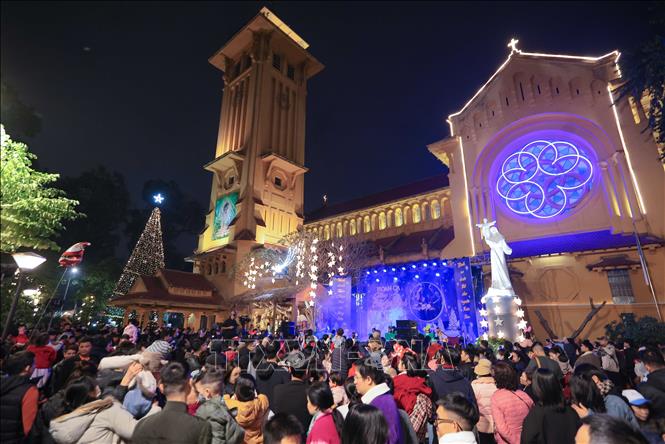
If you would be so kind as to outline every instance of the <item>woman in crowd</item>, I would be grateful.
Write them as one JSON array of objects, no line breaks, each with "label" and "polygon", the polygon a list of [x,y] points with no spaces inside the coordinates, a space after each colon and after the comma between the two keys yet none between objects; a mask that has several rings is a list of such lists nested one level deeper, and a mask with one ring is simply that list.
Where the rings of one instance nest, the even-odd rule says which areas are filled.
[{"label": "woman in crowd", "polygon": [[402,357],[398,362],[398,370],[399,374],[393,379],[394,393],[394,397],[398,407],[406,412],[413,428],[417,435],[419,440],[424,441],[427,431],[427,419],[432,416],[433,406],[430,397],[432,393],[432,389],[426,384],[426,372],[420,370],[419,362],[416,356],[410,353],[404,353]]},{"label": "woman in crowd", "polygon": [[357,391],[353,377],[348,377],[344,384],[344,388],[348,401],[347,403],[337,407],[336,410],[341,413],[343,418],[346,418],[349,410],[354,405],[362,403],[361,399],[361,395]]},{"label": "woman in crowd", "polygon": [[344,419],[340,413],[333,410],[334,405],[334,401],[332,392],[327,384],[323,382],[316,382],[307,389],[307,407],[308,411],[312,416],[307,438],[307,444],[313,443],[322,444],[340,444],[340,436]]},{"label": "woman in crowd", "polygon": [[575,362],[575,370],[579,366],[585,364],[590,364],[598,369],[602,368],[601,358],[593,352],[594,348],[593,344],[588,339],[583,341],[580,345],[580,349],[581,353],[577,358]]},{"label": "woman in crowd", "polygon": [[114,444],[121,440],[128,441],[131,437],[137,422],[127,410],[123,409],[121,404],[113,398],[98,399],[100,390],[95,381],[89,377],[83,377],[70,383],[65,392],[65,414],[56,418],[50,422],[50,432],[52,437],[57,444],[93,444]]},{"label": "woman in crowd", "polygon": [[342,442],[345,444],[385,444],[388,440],[389,434],[388,425],[382,412],[377,408],[371,405],[359,403],[352,406],[344,422],[342,434]]},{"label": "woman in crowd", "polygon": [[256,385],[254,379],[249,375],[240,375],[236,382],[234,396],[224,395],[224,400],[227,407],[231,410],[237,408],[236,422],[245,430],[244,444],[262,444],[263,440],[262,431],[262,427],[268,414],[269,409],[269,405],[267,396],[263,394],[256,395]]},{"label": "woman in crowd", "polygon": [[[492,395],[497,391],[495,381],[491,374],[491,369],[492,365],[490,361],[484,358],[479,360],[477,364],[474,368],[474,372],[477,378],[470,383],[475,396],[480,416],[477,424],[477,428],[479,435],[479,444],[491,444],[495,442],[494,437],[494,423],[492,415],[491,402]],[[497,361],[501,363],[507,361]]]},{"label": "woman in crowd", "polygon": [[224,393],[232,396],[235,392],[235,385],[237,380],[241,373],[241,368],[234,362],[228,362],[226,370],[224,380]]},{"label": "woman in crowd", "polygon": [[492,416],[494,423],[494,438],[498,444],[519,444],[522,427],[525,418],[534,404],[532,399],[524,392],[517,389],[517,374],[510,364],[503,362],[498,362],[493,365],[492,370],[497,390],[492,394],[490,402]]},{"label": "woman in crowd", "polygon": [[553,360],[558,363],[564,376],[564,377],[569,374],[573,371],[568,358],[566,354],[559,346],[555,345],[549,351],[549,357]]},{"label": "woman in crowd", "polygon": [[581,423],[577,413],[570,407],[565,404],[561,384],[552,371],[540,367],[532,374],[532,383],[534,395],[537,401],[524,420],[520,442],[524,444],[539,444],[570,443],[574,442],[576,433]]}]

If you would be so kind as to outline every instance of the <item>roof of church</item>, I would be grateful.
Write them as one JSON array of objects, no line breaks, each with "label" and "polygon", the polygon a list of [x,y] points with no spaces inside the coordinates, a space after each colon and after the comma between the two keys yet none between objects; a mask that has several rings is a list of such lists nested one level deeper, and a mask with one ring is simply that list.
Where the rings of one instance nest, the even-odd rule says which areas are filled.
[{"label": "roof of church", "polygon": [[641,265],[640,262],[629,258],[627,255],[623,254],[621,255],[605,256],[601,257],[601,260],[591,264],[587,265],[586,268],[590,270],[620,269],[631,268],[636,267]]},{"label": "roof of church", "polygon": [[[186,272],[168,269],[162,269],[161,273],[168,284],[172,287],[184,288],[203,291],[214,291],[215,288],[203,275],[190,272]],[[144,277],[144,282],[146,278],[159,280],[157,277]]]},{"label": "roof of church", "polygon": [[443,188],[447,188],[449,183],[447,174],[441,174],[384,191],[333,205],[325,205],[305,216],[305,223],[309,223],[346,213],[378,205]]}]

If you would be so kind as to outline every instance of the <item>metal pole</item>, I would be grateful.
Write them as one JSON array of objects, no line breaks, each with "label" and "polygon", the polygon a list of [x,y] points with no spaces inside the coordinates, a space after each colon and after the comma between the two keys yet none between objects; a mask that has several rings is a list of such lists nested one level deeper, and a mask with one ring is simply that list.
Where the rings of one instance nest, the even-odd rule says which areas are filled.
[{"label": "metal pole", "polygon": [[[61,313],[63,309],[66,301],[67,294],[71,281],[71,272],[68,278],[64,294],[63,295],[63,299],[59,310]],[[50,331],[52,323],[54,319],[56,312],[54,311],[49,322],[47,329],[47,331]],[[67,268],[66,271],[68,270]]]},{"label": "metal pole", "polygon": [[643,270],[643,274],[646,284],[649,288],[654,302],[659,319],[662,323],[663,320],[662,313],[661,313],[654,287],[651,279],[650,274],[644,253],[642,248],[641,241],[637,232],[636,226],[634,220],[632,220],[634,235],[636,240],[636,244],[641,265]]},{"label": "metal pole", "polygon": [[15,292],[9,312],[3,329],[2,336],[2,342],[4,342],[7,336],[16,311],[19,299],[21,287],[23,282],[23,274],[20,269],[17,269],[18,279],[17,286]]},{"label": "metal pole", "polygon": [[[44,308],[40,316],[35,324],[33,329],[31,333],[30,340],[31,340],[38,327],[50,305],[50,304],[58,290],[61,283],[67,271],[67,268],[65,268],[60,278],[46,303]],[[47,331],[51,329],[49,328]]]}]

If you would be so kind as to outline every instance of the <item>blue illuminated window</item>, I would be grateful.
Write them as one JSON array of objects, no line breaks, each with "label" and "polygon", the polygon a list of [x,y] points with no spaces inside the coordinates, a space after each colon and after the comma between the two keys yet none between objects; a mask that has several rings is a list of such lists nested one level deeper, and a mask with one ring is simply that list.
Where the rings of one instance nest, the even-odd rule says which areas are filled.
[{"label": "blue illuminated window", "polygon": [[516,214],[545,219],[557,216],[575,207],[589,193],[593,171],[591,160],[582,150],[570,142],[560,141],[536,140],[513,152],[504,161],[496,185],[496,190],[508,208]]}]

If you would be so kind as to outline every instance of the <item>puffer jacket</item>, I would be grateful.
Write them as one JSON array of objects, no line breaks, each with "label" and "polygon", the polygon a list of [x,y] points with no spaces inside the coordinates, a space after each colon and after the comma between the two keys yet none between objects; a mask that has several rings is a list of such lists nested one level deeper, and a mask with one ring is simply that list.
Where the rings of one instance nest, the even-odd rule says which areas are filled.
[{"label": "puffer jacket", "polygon": [[522,430],[522,425],[525,418],[534,404],[533,400],[523,391],[512,391],[505,389],[499,389],[492,395],[490,405],[491,403],[492,416],[494,423],[494,436],[497,444],[519,444]]},{"label": "puffer jacket", "polygon": [[120,403],[108,398],[90,402],[69,413],[56,418],[51,421],[49,430],[54,441],[58,444],[115,444],[121,441],[129,441],[137,423],[130,413],[123,409]]},{"label": "puffer jacket", "polygon": [[259,393],[258,397],[250,401],[240,401],[233,399],[226,394],[223,399],[229,409],[237,408],[236,422],[245,430],[245,436],[243,442],[246,444],[263,444],[263,437],[262,428],[269,410],[269,402],[267,396]]},{"label": "puffer jacket", "polygon": [[482,433],[494,433],[494,423],[492,415],[491,402],[492,396],[497,390],[493,377],[479,377],[470,383],[476,399],[480,416],[477,425],[478,431]]},{"label": "puffer jacket", "polygon": [[211,424],[212,432],[212,444],[239,444],[243,442],[245,433],[241,426],[238,424],[229,411],[222,397],[216,396],[204,402],[196,411],[196,416],[206,420]]}]

